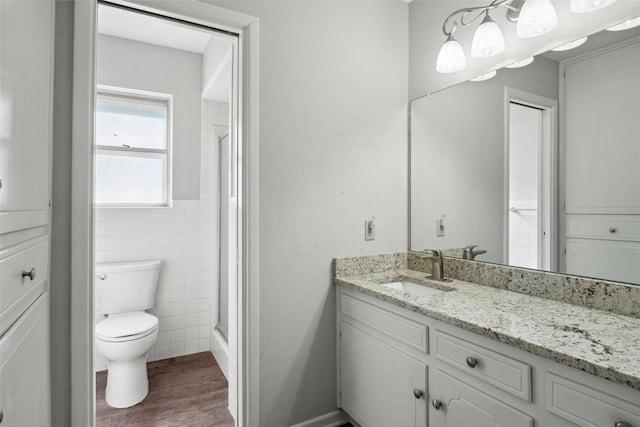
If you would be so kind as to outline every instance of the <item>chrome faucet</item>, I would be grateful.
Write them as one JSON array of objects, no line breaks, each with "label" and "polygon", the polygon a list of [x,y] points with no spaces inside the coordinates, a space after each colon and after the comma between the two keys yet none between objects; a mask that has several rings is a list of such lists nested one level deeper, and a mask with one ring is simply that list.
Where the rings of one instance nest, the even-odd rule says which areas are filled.
[{"label": "chrome faucet", "polygon": [[427,249],[423,251],[427,254],[424,259],[431,261],[431,267],[432,279],[437,280],[444,280],[444,271],[443,256],[440,250],[431,249]]},{"label": "chrome faucet", "polygon": [[463,259],[472,260],[474,260],[477,255],[479,255],[483,254],[487,252],[486,250],[475,250],[473,249],[477,247],[477,245],[472,245],[465,247],[463,251]]}]

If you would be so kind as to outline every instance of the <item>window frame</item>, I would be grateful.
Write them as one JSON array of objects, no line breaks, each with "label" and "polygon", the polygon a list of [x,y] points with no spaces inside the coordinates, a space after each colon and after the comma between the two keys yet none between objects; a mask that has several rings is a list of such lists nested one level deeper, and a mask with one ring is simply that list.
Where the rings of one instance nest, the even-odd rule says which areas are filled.
[{"label": "window frame", "polygon": [[159,155],[166,155],[166,168],[165,179],[163,183],[163,192],[166,197],[166,202],[162,203],[101,203],[95,202],[96,207],[103,208],[170,208],[173,204],[172,192],[173,176],[173,95],[171,94],[128,88],[98,84],[96,92],[96,108],[95,117],[97,122],[97,108],[98,98],[102,95],[124,98],[143,101],[148,100],[166,103],[167,109],[167,133],[166,148],[162,149],[158,149],[129,146],[99,145],[97,138],[97,134],[94,138],[94,145],[95,155],[97,156],[99,152],[116,154],[119,153],[130,153],[140,157],[145,157],[150,158]]}]

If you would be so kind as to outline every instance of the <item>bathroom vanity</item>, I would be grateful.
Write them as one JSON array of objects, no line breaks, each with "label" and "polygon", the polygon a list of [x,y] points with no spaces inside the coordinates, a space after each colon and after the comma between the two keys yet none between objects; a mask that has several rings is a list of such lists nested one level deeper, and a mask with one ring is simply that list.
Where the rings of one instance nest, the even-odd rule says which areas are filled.
[{"label": "bathroom vanity", "polygon": [[[640,293],[631,287],[576,278],[570,284],[558,280],[554,286],[568,292],[542,298],[522,288],[517,292],[506,289],[518,281],[511,267],[509,281],[497,276],[492,287],[461,280],[438,282],[430,280],[428,270],[413,253],[334,260],[337,289],[338,367],[338,405],[361,426],[486,426],[619,427],[640,426],[640,318],[613,312],[593,300],[581,305],[562,301],[567,295],[596,295],[606,288],[607,295],[622,291],[630,298],[625,309],[630,314],[638,308]],[[413,292],[394,289],[383,284],[399,281],[411,282],[441,291],[429,296],[418,296]],[[478,262],[455,260],[476,269]],[[461,276],[461,268],[452,268],[451,273]]]}]

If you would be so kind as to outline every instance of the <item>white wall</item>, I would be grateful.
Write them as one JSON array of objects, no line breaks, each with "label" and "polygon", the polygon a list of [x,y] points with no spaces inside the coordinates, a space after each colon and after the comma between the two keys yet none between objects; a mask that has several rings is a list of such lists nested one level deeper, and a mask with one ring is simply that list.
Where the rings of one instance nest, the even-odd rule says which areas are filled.
[{"label": "white wall", "polygon": [[[558,63],[541,57],[525,68],[501,70],[495,78],[482,82],[466,82],[412,102],[411,107],[411,248],[415,250],[453,248],[476,245],[487,251],[478,260],[502,263],[504,235],[504,163],[505,143],[504,128],[505,106],[504,92],[507,87],[553,99],[558,99]],[[435,218],[446,214],[445,237],[435,237]]]},{"label": "white wall", "polygon": [[200,114],[202,83],[202,55],[109,36],[100,35],[97,40],[97,80],[99,84],[138,89],[173,94],[173,198],[177,200],[197,200],[200,195]]},{"label": "white wall", "polygon": [[[575,14],[569,11],[569,0],[552,0],[558,14],[559,26],[553,31],[540,37],[529,39],[519,39],[515,34],[515,25],[505,22],[504,11],[496,12],[491,15],[501,27],[505,36],[506,48],[504,53],[488,59],[471,59],[467,54],[467,68],[457,73],[441,74],[435,71],[435,65],[438,52],[445,39],[442,29],[442,25],[445,19],[451,12],[464,7],[486,5],[489,1],[479,0],[450,1],[436,0],[415,0],[409,5],[410,35],[409,42],[410,48],[409,99],[413,99],[469,79],[492,69],[498,68],[520,59],[546,51],[551,48],[601,30],[631,17],[640,15],[640,2],[633,0],[621,0],[606,8],[596,12],[584,14]],[[455,35],[468,54],[472,38],[477,24],[466,27],[459,27]]]},{"label": "white wall", "polygon": [[[331,259],[337,257],[407,250],[407,208],[407,27],[407,4],[396,1],[271,1],[215,2],[220,6],[244,12],[260,19],[260,299],[260,426],[288,426],[336,410],[335,288],[331,278]],[[364,242],[364,218],[376,216],[377,240]]]}]

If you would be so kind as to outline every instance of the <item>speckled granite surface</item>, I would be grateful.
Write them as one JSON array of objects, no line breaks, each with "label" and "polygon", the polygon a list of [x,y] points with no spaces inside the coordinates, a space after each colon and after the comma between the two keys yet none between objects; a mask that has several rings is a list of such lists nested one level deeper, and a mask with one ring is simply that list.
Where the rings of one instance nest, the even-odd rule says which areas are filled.
[{"label": "speckled granite surface", "polygon": [[[485,285],[538,297],[636,317],[640,317],[640,286],[554,273],[453,258],[445,258],[445,276],[464,281]],[[409,253],[407,259],[407,267],[413,270],[430,272],[430,264],[414,253]]]},{"label": "speckled granite surface", "polygon": [[[385,255],[386,262],[372,257],[344,260],[334,260],[334,271],[348,274],[336,274],[335,283],[361,292],[410,310],[465,329],[581,370],[640,390],[640,319],[623,315],[493,287],[457,280],[450,283],[431,282],[424,272],[406,269],[401,254]],[[438,288],[452,290],[432,297],[414,297],[403,292],[386,288],[381,285],[401,278]],[[366,266],[375,266],[377,271],[367,274]]]}]

